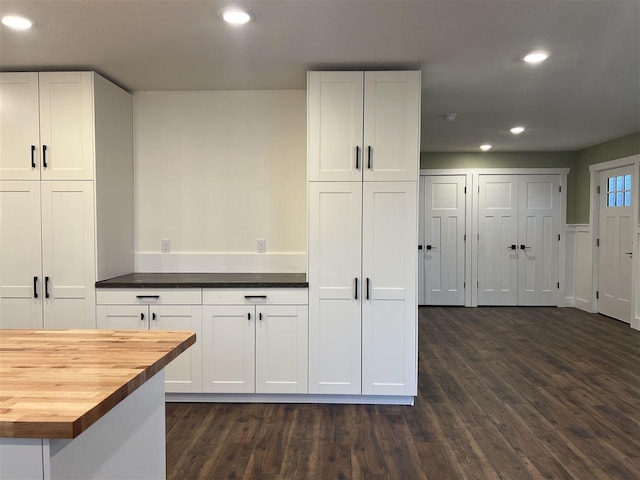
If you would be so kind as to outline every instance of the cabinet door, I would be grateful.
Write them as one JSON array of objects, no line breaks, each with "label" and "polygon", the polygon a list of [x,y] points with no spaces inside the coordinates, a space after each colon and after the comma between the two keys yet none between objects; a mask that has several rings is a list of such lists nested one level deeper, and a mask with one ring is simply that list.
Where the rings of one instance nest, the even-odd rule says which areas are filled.
[{"label": "cabinet door", "polygon": [[202,392],[202,327],[201,306],[151,306],[150,311],[150,329],[155,330],[183,330],[196,331],[196,343],[171,362],[165,369],[165,392],[183,393]]},{"label": "cabinet door", "polygon": [[478,222],[478,305],[517,305],[518,234],[517,229],[518,207],[518,176],[510,175],[479,175]]},{"label": "cabinet door", "polygon": [[260,306],[256,308],[258,318],[256,324],[256,393],[307,393],[308,365],[308,306]]},{"label": "cabinet door", "polygon": [[82,328],[95,328],[95,271],[93,182],[43,182],[41,183],[42,201],[42,241],[44,288],[44,328],[51,329]]},{"label": "cabinet door", "polygon": [[40,124],[42,180],[93,180],[94,141],[92,78],[92,72],[46,72],[39,75],[40,113]]},{"label": "cabinet door", "polygon": [[309,186],[309,247],[308,252],[309,306],[309,393],[336,394],[361,394],[361,244],[362,182],[312,182]]},{"label": "cabinet door", "polygon": [[96,309],[96,321],[98,329],[117,330],[149,330],[149,314],[147,306],[131,305],[98,305]]},{"label": "cabinet door", "polygon": [[363,164],[362,136],[363,94],[363,72],[308,72],[308,177],[310,181],[361,181]]},{"label": "cabinet door", "polygon": [[210,306],[203,308],[202,346],[203,350],[203,391],[217,393],[254,393],[255,386],[255,306]]},{"label": "cabinet door", "polygon": [[42,301],[41,244],[40,181],[23,182],[0,182],[0,328],[42,328]]},{"label": "cabinet door", "polygon": [[364,181],[418,181],[420,142],[420,98],[421,88],[420,71],[404,71],[396,72],[389,71],[385,72],[365,72],[364,83]]},{"label": "cabinet door", "polygon": [[362,393],[373,395],[417,395],[417,354],[416,350],[417,334],[417,186],[417,182],[365,182],[363,198],[363,241],[362,245],[363,285],[362,316]]},{"label": "cabinet door", "polygon": [[0,73],[0,179],[21,180],[40,180],[40,168],[39,153],[40,149],[39,128],[38,93],[38,73]]}]

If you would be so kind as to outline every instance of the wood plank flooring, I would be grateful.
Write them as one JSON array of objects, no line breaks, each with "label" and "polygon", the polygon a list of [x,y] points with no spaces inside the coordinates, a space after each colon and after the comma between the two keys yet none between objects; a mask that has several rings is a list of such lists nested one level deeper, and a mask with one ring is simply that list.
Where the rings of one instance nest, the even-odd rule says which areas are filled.
[{"label": "wood plank flooring", "polygon": [[527,480],[531,479],[640,480],[640,333],[615,320],[574,309],[493,307],[489,308],[421,307],[419,311],[419,395],[414,406],[231,404],[167,404],[167,470],[169,479],[371,479],[434,480],[483,479]]}]

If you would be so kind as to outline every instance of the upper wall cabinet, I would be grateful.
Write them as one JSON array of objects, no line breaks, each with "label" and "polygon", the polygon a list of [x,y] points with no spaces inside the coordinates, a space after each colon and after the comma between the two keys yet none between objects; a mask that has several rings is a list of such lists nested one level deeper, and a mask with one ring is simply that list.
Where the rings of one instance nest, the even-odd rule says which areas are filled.
[{"label": "upper wall cabinet", "polygon": [[93,81],[92,72],[25,72],[19,73],[0,73],[0,180],[92,180],[94,176],[94,134]]},{"label": "upper wall cabinet", "polygon": [[420,121],[420,71],[374,71],[368,72],[308,72],[308,175],[310,181],[418,181],[418,172]]}]

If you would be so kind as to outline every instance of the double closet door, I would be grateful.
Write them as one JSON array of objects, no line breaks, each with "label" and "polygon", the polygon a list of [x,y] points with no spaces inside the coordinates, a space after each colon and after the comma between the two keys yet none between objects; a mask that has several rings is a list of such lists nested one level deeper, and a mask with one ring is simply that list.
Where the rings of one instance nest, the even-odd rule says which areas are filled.
[{"label": "double closet door", "polygon": [[559,284],[559,257],[561,202],[560,175],[479,175],[478,190],[478,266],[477,295],[478,305],[557,305]]}]

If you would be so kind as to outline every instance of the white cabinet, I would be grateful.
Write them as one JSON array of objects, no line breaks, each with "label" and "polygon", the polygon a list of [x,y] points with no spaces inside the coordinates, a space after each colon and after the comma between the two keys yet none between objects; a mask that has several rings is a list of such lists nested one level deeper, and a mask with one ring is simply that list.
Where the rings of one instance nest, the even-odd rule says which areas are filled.
[{"label": "white cabinet", "polygon": [[307,393],[308,345],[308,313],[306,289],[259,291],[245,290],[205,289],[203,295],[203,365],[204,391],[214,393]]},{"label": "white cabinet", "polygon": [[417,187],[419,156],[420,103],[420,72],[308,72],[308,137],[309,207],[308,230],[309,326],[309,393],[410,396],[417,394],[417,208]]},{"label": "white cabinet", "polygon": [[93,74],[89,72],[38,72],[16,73],[0,73],[0,133],[0,180],[92,180],[94,176],[93,165],[94,138],[93,107]]},{"label": "white cabinet", "polygon": [[420,71],[371,71],[367,72],[308,72],[308,176],[311,181],[418,181],[420,118]]},{"label": "white cabinet", "polygon": [[133,268],[133,156],[131,95],[92,72],[52,72],[48,73],[0,73],[0,244],[0,328],[95,328],[95,281],[131,272]]},{"label": "white cabinet", "polygon": [[[173,361],[165,368],[165,391],[171,393],[197,393],[202,391],[202,319],[201,294],[199,289],[174,289],[170,291],[141,289],[119,290],[107,289],[98,291],[97,327],[101,329],[126,330],[132,329],[143,330],[187,330],[196,332],[196,343]],[[170,305],[166,302],[176,302]]]},{"label": "white cabinet", "polygon": [[95,278],[93,182],[5,181],[0,183],[0,267],[0,328],[42,328],[53,329],[76,328],[95,328],[94,314],[95,308],[94,288]]}]

